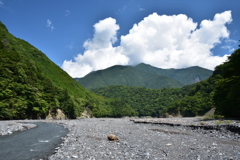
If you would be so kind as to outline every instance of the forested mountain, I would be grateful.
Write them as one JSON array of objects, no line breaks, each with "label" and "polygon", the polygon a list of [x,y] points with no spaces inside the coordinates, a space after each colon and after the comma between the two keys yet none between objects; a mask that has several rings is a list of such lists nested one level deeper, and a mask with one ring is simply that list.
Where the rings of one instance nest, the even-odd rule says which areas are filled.
[{"label": "forested mountain", "polygon": [[206,111],[210,108],[216,108],[216,114],[221,115],[232,118],[240,118],[240,62],[240,49],[238,49],[228,57],[228,61],[216,67],[213,73],[213,75],[206,80],[199,82],[184,98],[179,101],[177,101],[173,107],[168,109],[168,111],[176,113],[181,110],[184,116],[194,116],[200,113],[200,115],[205,113],[198,111]]},{"label": "forested mountain", "polygon": [[164,117],[169,114],[174,116],[181,115],[185,117],[190,117],[194,116],[203,115],[209,110],[214,107],[212,100],[213,96],[213,90],[215,86],[215,82],[214,84],[212,78],[195,84],[185,86],[181,88],[171,88],[155,89],[151,89],[143,87],[133,87],[117,85],[103,87],[96,89],[91,90],[100,95],[110,98],[116,98],[120,99],[132,107],[138,114],[138,116],[147,116],[160,117]]},{"label": "forested mountain", "polygon": [[108,86],[96,89],[91,90],[100,95],[110,98],[115,98],[120,99],[132,107],[138,114],[138,116],[148,116],[157,117],[164,116],[167,114],[168,108],[173,107],[176,101],[177,101],[183,98],[194,86],[195,85],[192,85],[186,86],[180,89],[181,88],[173,88],[155,89],[151,89],[143,87],[134,87],[118,85],[111,85],[113,86]]},{"label": "forested mountain", "polygon": [[180,82],[185,85],[192,84],[208,78],[212,75],[212,71],[207,69],[206,69],[196,66],[191,67],[182,69],[165,69],[157,68],[147,64],[142,63],[134,67],[138,69],[138,70],[150,73],[152,73],[167,76],[172,78]]},{"label": "forested mountain", "polygon": [[93,72],[89,74],[82,78],[75,78],[80,84],[89,89],[95,89],[101,87],[112,85],[116,85],[133,86],[150,88],[154,89],[167,88],[178,88],[188,84],[192,84],[208,78],[212,73],[212,71],[199,67],[192,67],[184,69],[164,69],[158,68],[142,63],[136,66],[124,66],[118,65],[110,67],[106,69]]},{"label": "forested mountain", "polygon": [[83,87],[72,78],[64,71],[50,60],[47,57],[47,56],[24,40],[19,39],[10,34],[5,26],[0,21],[0,119],[9,119],[44,118],[50,113],[55,112],[58,108],[63,110],[66,115],[70,118],[79,117],[85,108],[89,108],[92,112],[93,116],[99,117],[106,116],[113,116],[134,115],[134,111],[125,104],[118,108],[115,107],[122,102],[118,100],[111,100],[96,95]]},{"label": "forested mountain", "polygon": [[89,89],[93,89],[105,86],[114,85],[134,86],[141,87],[153,88],[155,89],[167,87],[165,88],[175,88],[183,86],[181,83],[169,77],[150,73],[141,71],[131,66],[126,66],[116,65],[106,69],[93,72],[87,75],[83,78],[77,80],[80,84]]},{"label": "forested mountain", "polygon": [[101,95],[111,98],[118,98],[129,104],[133,108],[136,110],[139,116],[164,116],[170,114],[175,116],[179,114],[183,116],[191,117],[192,116],[203,115],[212,108],[216,108],[216,114],[225,116],[226,117],[236,118],[240,118],[240,59],[240,49],[237,49],[230,57],[229,55],[228,61],[216,67],[212,75],[207,79],[191,85],[187,85],[181,88],[150,89],[141,87],[133,87],[121,86],[117,85],[104,87],[92,90],[94,92]]}]

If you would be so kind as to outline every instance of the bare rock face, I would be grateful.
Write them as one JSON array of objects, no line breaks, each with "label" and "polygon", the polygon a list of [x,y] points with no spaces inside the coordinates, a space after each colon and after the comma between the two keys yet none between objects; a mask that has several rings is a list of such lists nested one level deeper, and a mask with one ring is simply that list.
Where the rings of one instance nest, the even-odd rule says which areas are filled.
[{"label": "bare rock face", "polygon": [[210,109],[206,114],[205,112],[204,116],[209,116],[214,115],[215,111],[215,108]]},{"label": "bare rock face", "polygon": [[90,109],[89,108],[85,108],[83,113],[82,113],[81,117],[76,117],[79,118],[92,118],[92,113]]},{"label": "bare rock face", "polygon": [[62,110],[58,109],[57,109],[56,113],[52,113],[50,110],[48,116],[45,118],[51,120],[55,119],[59,120],[63,120],[67,119],[65,115]]},{"label": "bare rock face", "polygon": [[195,77],[194,82],[195,83],[196,83],[201,81],[200,77],[196,76],[198,77]]},{"label": "bare rock face", "polygon": [[111,134],[107,136],[108,140],[112,142],[119,142],[119,141],[118,137],[112,134]]},{"label": "bare rock face", "polygon": [[49,110],[49,114],[46,116],[46,120],[53,120],[54,119],[53,116]]},{"label": "bare rock face", "polygon": [[62,120],[66,119],[66,117],[62,110],[58,109],[57,110],[57,111],[55,119],[64,119]]}]

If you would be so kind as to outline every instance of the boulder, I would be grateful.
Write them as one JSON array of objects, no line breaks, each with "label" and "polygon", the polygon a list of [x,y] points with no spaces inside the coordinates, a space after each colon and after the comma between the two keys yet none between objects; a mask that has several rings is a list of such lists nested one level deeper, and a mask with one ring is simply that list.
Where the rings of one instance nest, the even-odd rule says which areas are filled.
[{"label": "boulder", "polygon": [[111,134],[107,136],[107,139],[112,142],[119,142],[119,141],[118,137],[112,134]]}]

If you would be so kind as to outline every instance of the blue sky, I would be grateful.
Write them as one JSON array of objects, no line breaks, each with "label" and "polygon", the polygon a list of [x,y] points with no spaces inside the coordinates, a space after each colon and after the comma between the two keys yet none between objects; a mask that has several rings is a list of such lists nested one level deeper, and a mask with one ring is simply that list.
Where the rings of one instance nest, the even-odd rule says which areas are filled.
[{"label": "blue sky", "polygon": [[205,68],[212,69],[217,65],[225,61],[227,56],[233,52],[233,50],[238,48],[240,36],[240,0],[203,0],[199,1],[191,0],[70,0],[0,0],[0,19],[7,27],[10,33],[19,38],[26,40],[44,53],[54,62],[65,70],[73,77],[81,77],[92,71],[106,68],[116,64],[123,65],[135,65],[142,62],[161,68],[183,68],[197,65]]}]

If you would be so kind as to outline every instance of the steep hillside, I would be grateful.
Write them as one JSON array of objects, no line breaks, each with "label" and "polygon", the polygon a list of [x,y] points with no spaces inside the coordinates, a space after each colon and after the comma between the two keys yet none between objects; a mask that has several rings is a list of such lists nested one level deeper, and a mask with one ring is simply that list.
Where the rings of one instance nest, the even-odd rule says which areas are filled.
[{"label": "steep hillside", "polygon": [[192,84],[208,78],[212,75],[213,71],[196,66],[191,67],[182,69],[164,69],[153,67],[153,66],[142,63],[136,66],[135,67],[135,68],[141,71],[147,72],[150,73],[162,75],[170,77],[180,82],[185,85]]},{"label": "steep hillside", "polygon": [[106,69],[93,72],[80,79],[77,79],[78,82],[85,87],[89,89],[93,89],[106,86],[113,85],[135,86],[140,87],[145,87],[154,89],[163,88],[177,88],[183,86],[180,82],[169,77],[150,73],[141,71],[131,66],[125,66],[117,65]]},{"label": "steep hillside", "polygon": [[66,90],[73,95],[78,95],[79,97],[79,94],[84,97],[88,95],[89,91],[77,83],[64,71],[58,66],[54,63],[43,53],[33,46],[27,42],[23,40],[16,38],[12,35],[7,32],[6,27],[4,31],[3,29],[3,25],[2,23],[1,32],[1,41],[4,45],[6,49],[7,47],[9,51],[13,50],[15,51],[22,56],[25,56],[25,58],[34,61],[34,63],[41,71],[45,75],[50,78],[54,85],[58,86]]},{"label": "steep hillside", "polygon": [[212,75],[207,79],[196,84],[196,86],[186,95],[180,100],[176,101],[174,105],[168,109],[168,112],[177,113],[181,112],[183,116],[191,116],[202,115],[208,110],[212,108],[216,109],[215,113],[218,115],[224,116],[228,118],[240,118],[240,97],[239,99],[240,91],[240,62],[239,64],[240,58],[240,49],[235,50],[228,58],[226,62],[220,65],[215,67]]},{"label": "steep hillside", "polygon": [[[115,110],[119,112],[129,107],[123,105],[122,108],[116,108],[117,102],[96,95],[80,85],[64,71],[50,60],[47,57],[47,56],[24,40],[19,39],[10,34],[5,26],[0,21],[0,119],[13,119],[36,118],[45,118],[50,113],[55,112],[58,108],[62,109],[69,118],[79,117],[85,108],[89,108],[92,112],[93,116],[101,117],[102,116],[110,116],[119,115]],[[131,109],[128,109],[131,115]]]},{"label": "steep hillside", "polygon": [[215,77],[218,76],[222,78],[216,83],[216,88],[213,100],[216,107],[216,111],[217,113],[225,116],[226,117],[236,118],[240,118],[240,48],[236,50],[228,57],[228,61],[216,67],[214,73]]},{"label": "steep hillside", "polygon": [[[120,85],[110,86],[104,87],[92,90],[94,92],[101,95],[111,98],[118,98],[129,104],[133,108],[137,111],[139,116],[162,116],[170,114],[171,115],[181,115],[186,117],[199,116],[203,115],[212,108],[215,108],[217,116],[224,116],[228,118],[240,118],[240,97],[239,99],[240,91],[240,49],[236,49],[228,58],[228,61],[216,67],[211,76],[205,80],[201,81],[197,83],[185,86],[181,88],[171,88],[157,89],[157,90],[140,87],[118,86]],[[150,65],[149,69],[153,69]]]},{"label": "steep hillside", "polygon": [[145,87],[154,89],[165,88],[177,88],[186,85],[192,84],[206,79],[212,75],[212,71],[196,66],[183,69],[164,69],[158,68],[142,63],[135,66],[124,66],[118,65],[110,67],[106,69],[93,72],[89,74],[82,78],[75,78],[80,84],[89,89],[93,89],[106,86],[113,85],[135,86],[140,87]]},{"label": "steep hillside", "polygon": [[147,116],[158,117],[166,115],[167,110],[171,107],[174,107],[174,103],[179,100],[181,100],[193,87],[194,89],[195,84],[193,85],[185,86],[181,88],[173,88],[155,89],[151,89],[143,87],[134,87],[118,85],[115,85],[103,87],[97,89],[93,89],[92,91],[100,95],[110,98],[116,98],[120,99],[131,106],[138,114],[138,116]]}]

